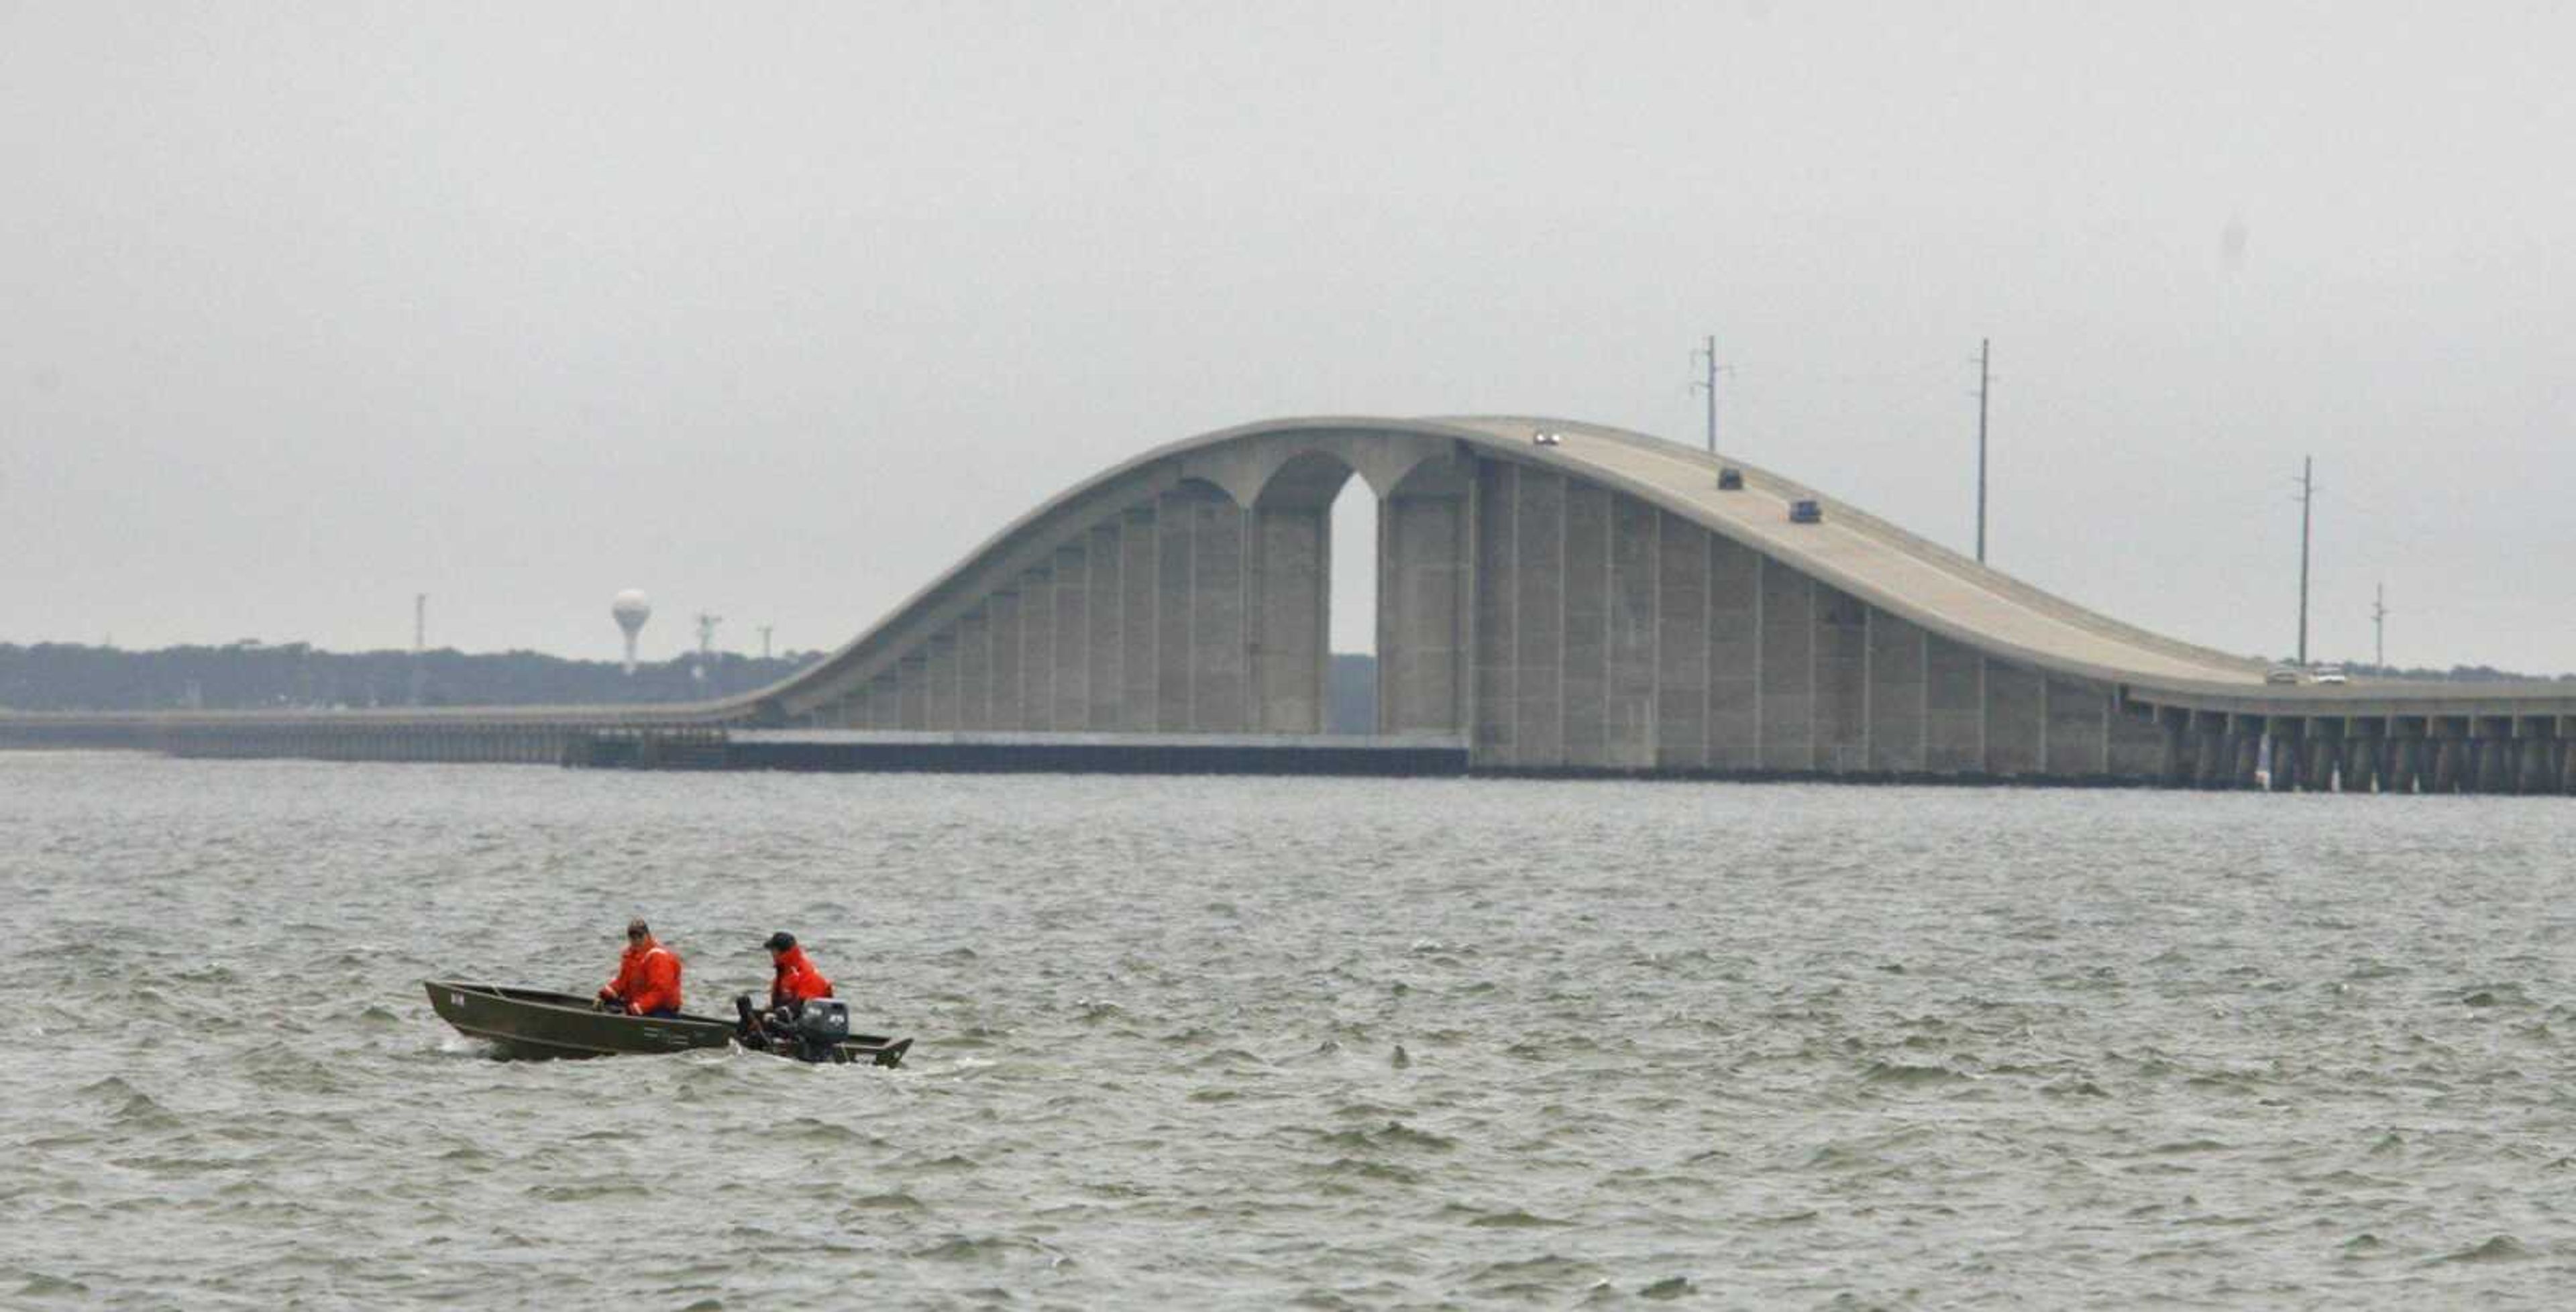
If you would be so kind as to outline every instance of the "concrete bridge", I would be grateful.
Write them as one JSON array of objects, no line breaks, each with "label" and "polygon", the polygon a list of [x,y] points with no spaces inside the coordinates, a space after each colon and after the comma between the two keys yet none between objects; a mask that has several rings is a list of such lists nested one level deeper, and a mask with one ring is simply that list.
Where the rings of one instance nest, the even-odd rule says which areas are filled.
[{"label": "concrete bridge", "polygon": [[[2265,663],[2146,632],[2062,600],[1775,474],[1640,435],[1567,420],[1314,418],[1248,424],[1150,450],[1035,507],[813,669],[744,698],[677,707],[306,713],[298,716],[0,717],[0,743],[106,736],[183,752],[381,757],[445,750],[513,759],[633,759],[661,748],[811,768],[1020,760],[1080,768],[1086,760],[1285,762],[1338,741],[1344,768],[1365,768],[1359,753],[1494,773],[1604,773],[2351,788],[2385,791],[2576,792],[2576,685],[2267,685]],[[1352,477],[1378,498],[1378,737],[1323,739],[1331,580],[1330,506]],[[1792,501],[1819,501],[1821,523],[1791,522]]]}]

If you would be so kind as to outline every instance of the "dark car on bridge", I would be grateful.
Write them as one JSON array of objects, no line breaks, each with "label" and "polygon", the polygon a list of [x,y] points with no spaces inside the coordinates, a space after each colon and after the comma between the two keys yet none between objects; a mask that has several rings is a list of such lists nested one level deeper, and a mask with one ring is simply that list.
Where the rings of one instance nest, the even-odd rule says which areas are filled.
[{"label": "dark car on bridge", "polygon": [[1798,499],[1791,502],[1788,517],[1790,522],[1804,524],[1820,523],[1823,517],[1820,504],[1816,499]]}]

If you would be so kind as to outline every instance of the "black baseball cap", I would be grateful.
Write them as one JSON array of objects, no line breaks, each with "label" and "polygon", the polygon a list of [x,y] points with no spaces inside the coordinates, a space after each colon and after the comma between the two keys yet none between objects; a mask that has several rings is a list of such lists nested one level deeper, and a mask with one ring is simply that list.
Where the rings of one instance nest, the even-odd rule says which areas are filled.
[{"label": "black baseball cap", "polygon": [[772,934],[764,945],[767,950],[774,952],[787,950],[796,946],[796,939],[791,933],[781,930]]}]

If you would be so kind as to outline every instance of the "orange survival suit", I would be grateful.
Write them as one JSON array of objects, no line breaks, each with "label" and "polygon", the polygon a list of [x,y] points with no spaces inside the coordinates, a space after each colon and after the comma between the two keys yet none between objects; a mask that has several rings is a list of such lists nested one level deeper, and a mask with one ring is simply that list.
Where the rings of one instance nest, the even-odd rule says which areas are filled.
[{"label": "orange survival suit", "polygon": [[623,1003],[630,1013],[642,1015],[657,1012],[677,1013],[682,1005],[681,980],[683,967],[678,957],[648,934],[640,943],[631,944],[622,955],[618,973],[601,992],[604,1000]]},{"label": "orange survival suit", "polygon": [[801,947],[790,945],[774,957],[774,976],[770,996],[770,1007],[794,1006],[813,998],[833,997],[831,982],[814,966]]}]

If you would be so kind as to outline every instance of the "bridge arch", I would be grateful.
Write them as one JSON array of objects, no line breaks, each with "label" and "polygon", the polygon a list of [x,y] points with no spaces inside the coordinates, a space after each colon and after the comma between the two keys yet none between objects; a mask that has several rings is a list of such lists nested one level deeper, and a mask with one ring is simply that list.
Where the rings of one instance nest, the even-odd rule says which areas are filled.
[{"label": "bridge arch", "polygon": [[1245,425],[1158,448],[1063,493],[1023,516],[820,666],[730,708],[782,725],[1011,733],[1312,734],[1324,728],[1331,564],[1326,523],[1333,497],[1356,478],[1378,502],[1379,729],[1465,740],[1486,768],[1878,773],[2110,774],[2158,748],[2154,725],[2119,715],[2123,688],[2141,677],[2214,688],[2260,683],[2259,665],[2117,625],[1828,499],[1824,526],[1789,526],[1785,506],[1811,490],[1748,467],[1743,491],[1718,492],[1714,458],[1632,433],[1550,419],[1321,419]]}]

